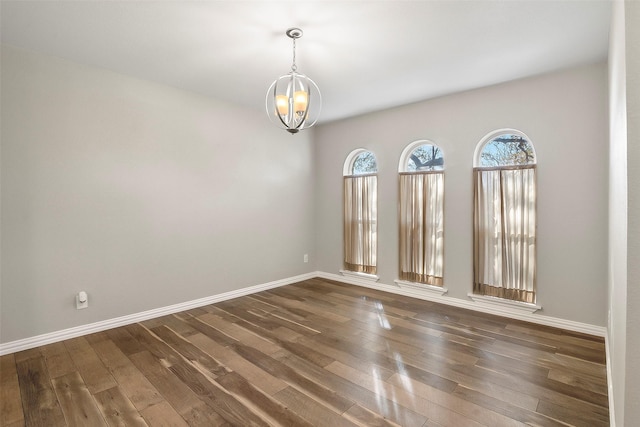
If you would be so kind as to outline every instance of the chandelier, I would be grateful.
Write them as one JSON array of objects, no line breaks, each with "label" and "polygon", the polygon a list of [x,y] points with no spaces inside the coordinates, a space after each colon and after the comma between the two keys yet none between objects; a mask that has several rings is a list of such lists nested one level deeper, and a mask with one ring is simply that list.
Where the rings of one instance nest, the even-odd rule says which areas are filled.
[{"label": "chandelier", "polygon": [[321,95],[318,87],[315,82],[303,74],[297,73],[296,56],[296,40],[304,34],[300,28],[289,28],[285,34],[293,40],[293,59],[290,73],[280,77],[272,83],[267,92],[266,99],[266,105],[267,113],[271,121],[292,134],[296,133],[300,130],[308,128],[314,125],[318,119],[321,107]]}]

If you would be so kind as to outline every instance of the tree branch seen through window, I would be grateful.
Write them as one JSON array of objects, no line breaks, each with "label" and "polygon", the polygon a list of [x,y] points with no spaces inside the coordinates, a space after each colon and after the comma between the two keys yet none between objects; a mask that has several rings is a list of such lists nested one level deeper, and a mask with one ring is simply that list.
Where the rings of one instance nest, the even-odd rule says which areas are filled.
[{"label": "tree branch seen through window", "polygon": [[527,139],[519,135],[509,134],[504,134],[491,140],[485,145],[481,154],[481,167],[503,166],[514,165],[526,165],[535,163],[535,157],[533,147]]}]

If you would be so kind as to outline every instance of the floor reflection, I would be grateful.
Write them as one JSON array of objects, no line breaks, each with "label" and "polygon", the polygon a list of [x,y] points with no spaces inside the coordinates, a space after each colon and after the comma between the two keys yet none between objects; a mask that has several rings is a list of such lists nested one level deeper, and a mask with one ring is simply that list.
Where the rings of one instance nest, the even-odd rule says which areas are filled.
[{"label": "floor reflection", "polygon": [[377,300],[370,301],[366,296],[361,298],[366,302],[371,302],[373,308],[378,320],[379,325],[383,328],[387,330],[391,330],[392,328],[390,323],[385,313],[384,306],[381,301]]},{"label": "floor reflection", "polygon": [[[396,348],[394,341],[387,339],[378,334],[376,341],[380,350],[386,349],[385,353],[393,365],[393,370],[396,374],[399,381],[393,384],[384,380],[382,377],[379,366],[374,364],[371,367],[372,387],[372,391],[375,392],[377,404],[381,413],[387,413],[387,411],[397,414],[400,409],[398,406],[398,399],[403,400],[405,406],[412,407],[415,403],[415,396],[412,382],[404,360],[402,355]],[[374,314],[378,324],[382,328],[386,330],[391,330],[392,326],[385,312],[384,304],[378,300],[373,300],[366,297],[362,297],[362,301],[366,304],[368,310]]]}]

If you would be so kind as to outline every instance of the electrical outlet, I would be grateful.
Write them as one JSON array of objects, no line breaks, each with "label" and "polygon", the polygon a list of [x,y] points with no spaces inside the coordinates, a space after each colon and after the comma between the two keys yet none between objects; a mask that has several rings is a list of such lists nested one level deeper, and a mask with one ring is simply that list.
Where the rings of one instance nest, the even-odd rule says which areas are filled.
[{"label": "electrical outlet", "polygon": [[82,291],[77,294],[76,295],[76,307],[78,310],[88,308],[88,297],[86,292]]},{"label": "electrical outlet", "polygon": [[309,258],[308,254],[304,254],[304,255],[303,259],[304,263],[308,263],[309,259]]}]

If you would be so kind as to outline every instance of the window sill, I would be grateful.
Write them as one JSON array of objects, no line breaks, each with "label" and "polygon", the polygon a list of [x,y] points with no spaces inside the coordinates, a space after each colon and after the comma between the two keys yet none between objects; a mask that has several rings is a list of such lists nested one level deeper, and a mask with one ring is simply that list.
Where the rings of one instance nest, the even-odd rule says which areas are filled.
[{"label": "window sill", "polygon": [[535,304],[515,301],[507,300],[500,298],[490,296],[480,295],[469,293],[468,296],[476,303],[485,307],[497,309],[501,311],[531,314],[543,308]]},{"label": "window sill", "polygon": [[379,276],[371,274],[356,272],[345,270],[339,270],[340,274],[346,277],[348,277],[362,281],[368,282],[375,283],[379,281]]},{"label": "window sill", "polygon": [[405,288],[413,290],[418,290],[425,293],[430,295],[441,296],[445,295],[448,291],[448,289],[443,287],[435,286],[422,283],[412,282],[400,280],[393,280],[400,288]]}]

